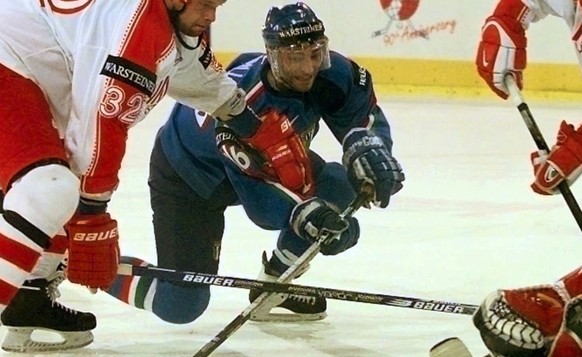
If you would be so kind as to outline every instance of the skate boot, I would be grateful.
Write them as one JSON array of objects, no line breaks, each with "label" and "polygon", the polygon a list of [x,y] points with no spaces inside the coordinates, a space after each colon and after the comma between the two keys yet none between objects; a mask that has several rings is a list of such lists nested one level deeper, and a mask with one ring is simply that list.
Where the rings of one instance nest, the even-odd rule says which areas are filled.
[{"label": "skate boot", "polygon": [[[81,312],[68,308],[55,301],[60,295],[56,287],[65,279],[62,271],[58,271],[47,279],[38,279],[26,281],[13,299],[0,316],[1,323],[7,328],[1,347],[4,351],[29,353],[34,352],[57,351],[84,347],[93,341],[92,329],[96,328],[96,319],[93,314]],[[32,333],[36,330],[45,330],[60,335],[61,341],[36,341],[32,339]]]},{"label": "skate boot", "polygon": [[[327,306],[325,297],[315,297],[284,293],[275,293],[268,303],[251,315],[250,320],[255,321],[295,322],[300,321],[315,321],[324,319],[327,316],[326,311]],[[263,253],[262,260],[263,267],[259,275],[258,280],[271,282],[275,282],[281,274],[272,268],[267,258],[266,253]],[[249,293],[249,299],[252,303],[263,291],[258,289],[251,289]],[[270,312],[274,309],[282,310],[282,312]]]},{"label": "skate boot", "polygon": [[482,304],[472,319],[474,324],[480,332],[485,345],[492,351],[503,356],[518,356],[531,357],[546,356],[548,347],[558,332],[562,323],[566,303],[564,298],[560,293],[559,287],[547,285],[528,288],[509,290],[499,290],[489,295]]}]

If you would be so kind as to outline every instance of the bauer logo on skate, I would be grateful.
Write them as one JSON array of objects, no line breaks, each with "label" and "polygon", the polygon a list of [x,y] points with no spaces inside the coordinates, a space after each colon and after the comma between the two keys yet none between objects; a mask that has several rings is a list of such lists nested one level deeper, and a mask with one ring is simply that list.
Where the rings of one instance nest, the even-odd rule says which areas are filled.
[{"label": "bauer logo on skate", "polygon": [[420,0],[380,0],[380,4],[384,12],[388,17],[388,21],[384,27],[371,33],[371,38],[381,37],[385,45],[390,46],[394,45],[398,42],[406,42],[414,40],[429,40],[431,34],[439,32],[447,32],[452,35],[455,30],[457,22],[455,19],[444,20],[423,24],[414,24],[411,19],[418,9],[420,4]]}]

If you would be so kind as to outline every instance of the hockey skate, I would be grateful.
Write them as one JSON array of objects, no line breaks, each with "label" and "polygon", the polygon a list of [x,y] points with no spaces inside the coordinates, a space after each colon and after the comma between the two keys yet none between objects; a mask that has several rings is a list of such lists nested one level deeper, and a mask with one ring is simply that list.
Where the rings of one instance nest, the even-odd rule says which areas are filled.
[{"label": "hockey skate", "polygon": [[[64,280],[63,271],[58,271],[48,279],[38,279],[26,281],[9,305],[3,312],[0,317],[2,324],[8,329],[1,344],[3,351],[29,353],[66,350],[84,347],[93,341],[92,329],[96,328],[96,317],[90,313],[80,312],[66,307],[55,301],[60,295],[56,287]],[[60,335],[61,341],[35,341],[32,337],[33,332],[45,330]]]},{"label": "hockey skate", "polygon": [[[286,322],[313,321],[322,320],[327,316],[326,311],[327,306],[325,297],[315,297],[284,293],[276,293],[266,304],[251,315],[250,320],[261,322]],[[263,267],[259,275],[258,280],[275,282],[281,274],[275,271],[270,265],[265,253],[263,253],[262,262]],[[251,289],[249,293],[249,299],[252,303],[263,291],[258,289]],[[282,312],[274,312],[275,309]]]}]

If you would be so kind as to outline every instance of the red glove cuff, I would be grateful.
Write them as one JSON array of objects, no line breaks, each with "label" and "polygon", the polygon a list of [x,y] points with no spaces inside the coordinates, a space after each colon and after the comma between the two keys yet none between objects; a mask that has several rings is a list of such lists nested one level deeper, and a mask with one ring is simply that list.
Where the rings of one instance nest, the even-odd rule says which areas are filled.
[{"label": "red glove cuff", "polygon": [[72,282],[88,286],[92,288],[98,288],[105,290],[111,285],[117,274],[117,270],[119,262],[118,231],[117,221],[111,219],[108,213],[96,215],[76,215],[67,226],[70,241],[69,244],[69,262],[67,272],[68,279]]},{"label": "red glove cuff", "polygon": [[557,138],[557,142],[552,149],[545,160],[540,161],[535,153],[532,154],[532,163],[534,164],[535,180],[531,187],[537,193],[546,195],[558,193],[557,186],[565,179],[570,185],[579,177],[582,172],[582,128],[575,130],[573,126],[562,120]]},{"label": "red glove cuff", "polygon": [[278,179],[283,186],[301,195],[311,195],[314,189],[312,173],[310,160],[302,143],[299,137],[295,132],[287,117],[274,111],[269,111],[263,118],[263,122],[255,134],[251,138],[247,139],[249,145],[259,151],[265,156]]}]

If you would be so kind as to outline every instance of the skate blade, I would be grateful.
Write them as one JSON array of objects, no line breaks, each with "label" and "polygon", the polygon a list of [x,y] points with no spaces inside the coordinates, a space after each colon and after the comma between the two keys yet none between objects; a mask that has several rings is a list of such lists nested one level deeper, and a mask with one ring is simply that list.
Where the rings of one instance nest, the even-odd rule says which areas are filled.
[{"label": "skate blade", "polygon": [[[92,333],[88,331],[65,332],[52,330],[29,328],[25,328],[7,327],[7,331],[0,347],[5,351],[12,352],[27,353],[48,352],[59,351],[82,348],[93,342],[94,338]],[[42,341],[33,339],[32,334],[36,331],[45,331],[55,335],[60,335],[61,341]]]},{"label": "skate blade", "polygon": [[451,337],[444,340],[438,343],[432,347],[429,353],[429,357],[472,357],[472,355],[465,345],[460,339],[455,337]]},{"label": "skate blade", "polygon": [[306,322],[319,321],[325,319],[328,313],[324,312],[313,314],[303,314],[288,312],[290,313],[277,313],[255,314],[251,315],[250,320],[256,322]]}]

